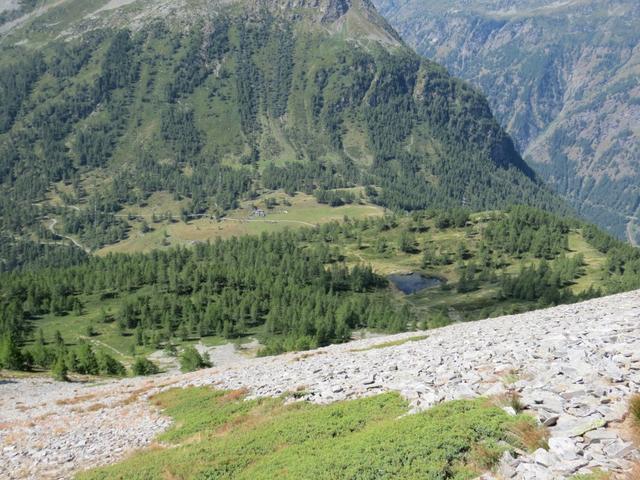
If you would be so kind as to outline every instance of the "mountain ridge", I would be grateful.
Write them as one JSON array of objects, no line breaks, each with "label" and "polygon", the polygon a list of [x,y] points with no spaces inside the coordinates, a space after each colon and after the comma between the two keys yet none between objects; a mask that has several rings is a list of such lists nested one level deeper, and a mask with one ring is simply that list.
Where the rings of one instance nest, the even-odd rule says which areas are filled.
[{"label": "mountain ridge", "polygon": [[[93,29],[126,27],[135,31],[154,19],[161,19],[190,26],[196,23],[194,17],[202,20],[215,18],[221,10],[235,7],[243,9],[247,14],[251,12],[255,15],[267,11],[295,20],[306,19],[325,26],[334,31],[347,28],[346,24],[354,17],[359,17],[377,28],[377,32],[371,32],[373,38],[390,46],[400,46],[402,42],[398,35],[382,17],[378,14],[370,0],[280,0],[276,1],[262,0],[180,0],[176,1],[160,0],[91,0],[82,3],[77,14],[58,24],[49,23],[46,27],[56,34],[49,34],[50,41],[60,37],[72,37],[84,34]],[[23,15],[4,25],[0,25],[0,37],[10,37],[23,29],[29,28],[28,23],[38,23],[38,17],[45,16],[52,9],[72,9],[78,5],[78,0],[50,0],[39,7],[26,11]],[[23,37],[19,42],[24,43]]]},{"label": "mountain ridge", "polygon": [[375,3],[409,43],[421,53],[447,66],[453,74],[461,76],[485,92],[498,119],[513,137],[526,160],[583,215],[623,237],[626,229],[636,231],[634,218],[640,205],[640,174],[636,161],[640,152],[640,137],[636,127],[640,122],[640,87],[636,78],[640,61],[640,38],[635,27],[640,15],[638,2],[585,1],[561,2],[522,0],[495,1],[491,0],[456,1],[448,3],[380,0]]}]

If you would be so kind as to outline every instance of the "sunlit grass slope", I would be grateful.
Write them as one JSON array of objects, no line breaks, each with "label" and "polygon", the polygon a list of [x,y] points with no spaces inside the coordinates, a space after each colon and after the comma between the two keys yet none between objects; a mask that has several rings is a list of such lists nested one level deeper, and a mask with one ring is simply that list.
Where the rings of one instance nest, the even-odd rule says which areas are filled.
[{"label": "sunlit grass slope", "polygon": [[459,401],[443,404],[420,414],[404,416],[408,405],[396,394],[385,394],[369,398],[322,406],[301,402],[286,405],[283,398],[244,401],[243,392],[224,392],[201,388],[171,390],[156,397],[155,402],[175,420],[174,427],[159,437],[159,443],[117,465],[98,469],[79,475],[80,479],[223,479],[416,479],[467,479],[489,469],[506,447],[521,446],[511,432],[513,425],[530,421],[524,416],[511,417],[485,400]]}]

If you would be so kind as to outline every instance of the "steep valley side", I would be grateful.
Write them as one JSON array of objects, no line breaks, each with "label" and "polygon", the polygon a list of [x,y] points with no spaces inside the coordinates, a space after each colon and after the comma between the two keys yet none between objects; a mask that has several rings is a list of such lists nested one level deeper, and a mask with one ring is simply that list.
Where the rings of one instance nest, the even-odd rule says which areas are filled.
[{"label": "steep valley side", "polygon": [[637,127],[640,123],[640,35],[637,26],[640,16],[640,6],[635,1],[582,1],[560,2],[528,0],[449,2],[377,0],[376,4],[380,10],[418,52],[447,66],[452,73],[470,81],[486,94],[496,115],[515,140],[525,159],[585,216],[619,236],[630,238],[640,205],[640,132]]}]

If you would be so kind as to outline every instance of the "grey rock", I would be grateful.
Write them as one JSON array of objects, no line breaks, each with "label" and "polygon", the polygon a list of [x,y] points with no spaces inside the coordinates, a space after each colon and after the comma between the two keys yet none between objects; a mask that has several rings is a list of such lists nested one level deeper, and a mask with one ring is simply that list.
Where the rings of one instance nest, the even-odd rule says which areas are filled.
[{"label": "grey rock", "polygon": [[540,418],[541,424],[546,427],[550,427],[556,425],[559,418],[559,415],[555,415],[551,414],[553,415],[549,415],[541,416]]},{"label": "grey rock", "polygon": [[527,480],[553,480],[554,476],[552,472],[547,468],[537,464],[531,463],[521,463],[516,469],[516,474],[518,479]]},{"label": "grey rock", "polygon": [[614,442],[604,447],[604,453],[609,456],[618,459],[624,458],[636,450],[631,442],[624,442],[618,439]]},{"label": "grey rock", "polygon": [[608,407],[604,416],[605,420],[608,422],[623,422],[627,415],[627,406],[625,402],[621,402],[614,405]]},{"label": "grey rock", "polygon": [[516,476],[516,461],[511,454],[507,451],[505,451],[502,456],[500,460],[498,468],[498,472],[503,478],[508,479],[512,478]]},{"label": "grey rock", "polygon": [[374,375],[367,379],[363,381],[363,385],[371,385],[375,383],[376,379],[376,375],[374,373]]},{"label": "grey rock", "polygon": [[502,395],[506,393],[507,391],[506,387],[501,383],[495,383],[488,389],[483,392],[482,395],[488,397]]},{"label": "grey rock", "polygon": [[550,467],[558,461],[557,457],[556,457],[544,449],[540,448],[533,453],[533,458],[536,463],[545,467]]},{"label": "grey rock", "polygon": [[552,470],[561,474],[565,476],[573,475],[580,469],[588,465],[588,461],[585,459],[576,459],[574,460],[564,460],[553,466]]},{"label": "grey rock", "polygon": [[587,439],[592,442],[612,441],[618,438],[618,435],[614,431],[601,428],[587,432],[584,436],[586,440]]},{"label": "grey rock", "polygon": [[579,450],[574,440],[568,437],[554,437],[549,439],[549,452],[553,454],[563,461],[577,460]]},{"label": "grey rock", "polygon": [[513,407],[509,406],[505,406],[501,408],[504,412],[511,416],[516,416],[517,414],[517,413]]}]

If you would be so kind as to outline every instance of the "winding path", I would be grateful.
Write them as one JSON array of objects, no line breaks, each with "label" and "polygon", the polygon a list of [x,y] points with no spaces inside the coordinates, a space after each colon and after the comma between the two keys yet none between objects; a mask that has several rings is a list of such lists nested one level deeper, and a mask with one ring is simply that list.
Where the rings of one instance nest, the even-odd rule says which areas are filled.
[{"label": "winding path", "polygon": [[92,343],[103,347],[110,350],[121,357],[128,358],[132,359],[133,357],[118,350],[114,347],[103,342],[97,339],[93,338],[84,335],[80,335],[77,337],[87,340]]},{"label": "winding path", "polygon": [[55,229],[55,225],[59,222],[54,217],[49,224],[48,228],[53,235],[71,241],[74,245],[83,250],[87,253],[91,253],[91,250],[78,242],[77,240],[70,236],[65,235],[58,233]]}]

